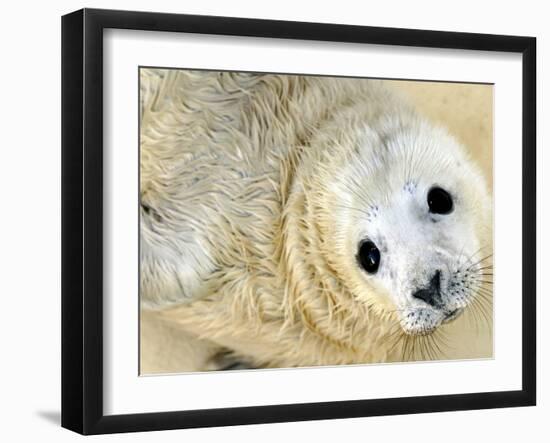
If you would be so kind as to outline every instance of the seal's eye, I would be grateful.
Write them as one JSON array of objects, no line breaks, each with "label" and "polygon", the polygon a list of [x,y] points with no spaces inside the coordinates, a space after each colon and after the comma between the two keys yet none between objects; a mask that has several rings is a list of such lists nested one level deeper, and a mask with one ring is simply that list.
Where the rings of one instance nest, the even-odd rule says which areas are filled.
[{"label": "seal's eye", "polygon": [[436,214],[443,214],[443,215],[451,213],[453,209],[453,202],[452,198],[448,192],[438,187],[433,187],[428,193],[427,200],[429,207],[430,212]]},{"label": "seal's eye", "polygon": [[380,262],[380,251],[372,241],[364,241],[360,246],[357,258],[362,268],[369,273],[373,274],[377,272]]}]

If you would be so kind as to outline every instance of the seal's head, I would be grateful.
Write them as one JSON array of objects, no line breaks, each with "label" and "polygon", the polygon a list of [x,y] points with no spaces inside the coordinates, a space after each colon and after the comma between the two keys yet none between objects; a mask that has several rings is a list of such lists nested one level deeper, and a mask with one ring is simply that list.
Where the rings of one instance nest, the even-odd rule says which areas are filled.
[{"label": "seal's head", "polygon": [[[332,133],[332,140],[323,139],[325,158],[317,163],[315,182],[326,190],[319,197],[311,196],[317,216],[317,225],[322,232],[325,259],[356,300],[366,304],[380,314],[396,319],[407,335],[427,335],[443,324],[454,319],[485,290],[491,279],[489,257],[492,248],[491,231],[492,205],[488,190],[480,172],[459,143],[444,130],[434,126],[410,112],[382,116],[373,123],[345,127],[343,122]],[[344,156],[342,146],[349,146]]]}]

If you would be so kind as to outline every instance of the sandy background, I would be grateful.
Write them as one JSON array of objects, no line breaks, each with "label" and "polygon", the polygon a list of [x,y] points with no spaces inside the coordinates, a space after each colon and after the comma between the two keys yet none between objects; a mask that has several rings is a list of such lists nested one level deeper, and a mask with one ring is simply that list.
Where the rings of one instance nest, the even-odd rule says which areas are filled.
[{"label": "sandy background", "polygon": [[[398,90],[413,102],[419,111],[434,122],[443,126],[465,146],[473,159],[481,166],[489,187],[492,191],[493,125],[493,86],[487,85],[401,81],[387,81],[390,85]],[[142,311],[140,338],[141,374],[147,374],[185,371],[189,348],[186,344],[185,336],[175,328],[162,322],[151,312]],[[491,357],[493,345],[492,332],[486,331],[479,332],[472,329],[470,336],[465,337],[461,345],[453,350],[452,358],[468,358]]]}]

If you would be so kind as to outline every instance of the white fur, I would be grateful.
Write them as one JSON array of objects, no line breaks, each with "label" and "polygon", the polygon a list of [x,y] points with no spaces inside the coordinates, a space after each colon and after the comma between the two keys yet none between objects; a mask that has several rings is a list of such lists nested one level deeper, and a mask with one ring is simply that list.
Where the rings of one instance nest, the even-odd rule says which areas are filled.
[{"label": "white fur", "polygon": [[[141,69],[141,293],[144,306],[163,310],[166,318],[179,324],[183,330],[231,351],[257,366],[288,366],[386,361],[420,357],[402,353],[406,343],[395,327],[406,334],[424,334],[441,327],[445,313],[411,297],[412,290],[426,284],[435,269],[442,270],[442,294],[446,310],[461,309],[472,303],[481,287],[468,267],[481,258],[480,250],[491,250],[491,201],[481,175],[452,136],[419,117],[405,102],[384,87],[383,82],[370,80]],[[373,239],[383,254],[378,273],[369,275],[357,265],[357,247],[364,238]],[[444,216],[430,214],[426,202],[426,191],[437,184],[453,194],[455,210]],[[451,283],[460,282],[464,295],[458,295]]]}]

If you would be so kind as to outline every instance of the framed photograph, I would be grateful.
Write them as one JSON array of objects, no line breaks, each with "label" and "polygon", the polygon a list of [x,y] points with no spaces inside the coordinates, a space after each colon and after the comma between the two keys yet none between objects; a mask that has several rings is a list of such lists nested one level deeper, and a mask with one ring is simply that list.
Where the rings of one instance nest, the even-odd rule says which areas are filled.
[{"label": "framed photograph", "polygon": [[93,434],[536,405],[536,278],[535,38],[203,16],[84,9],[62,17],[62,426],[83,434]]}]

